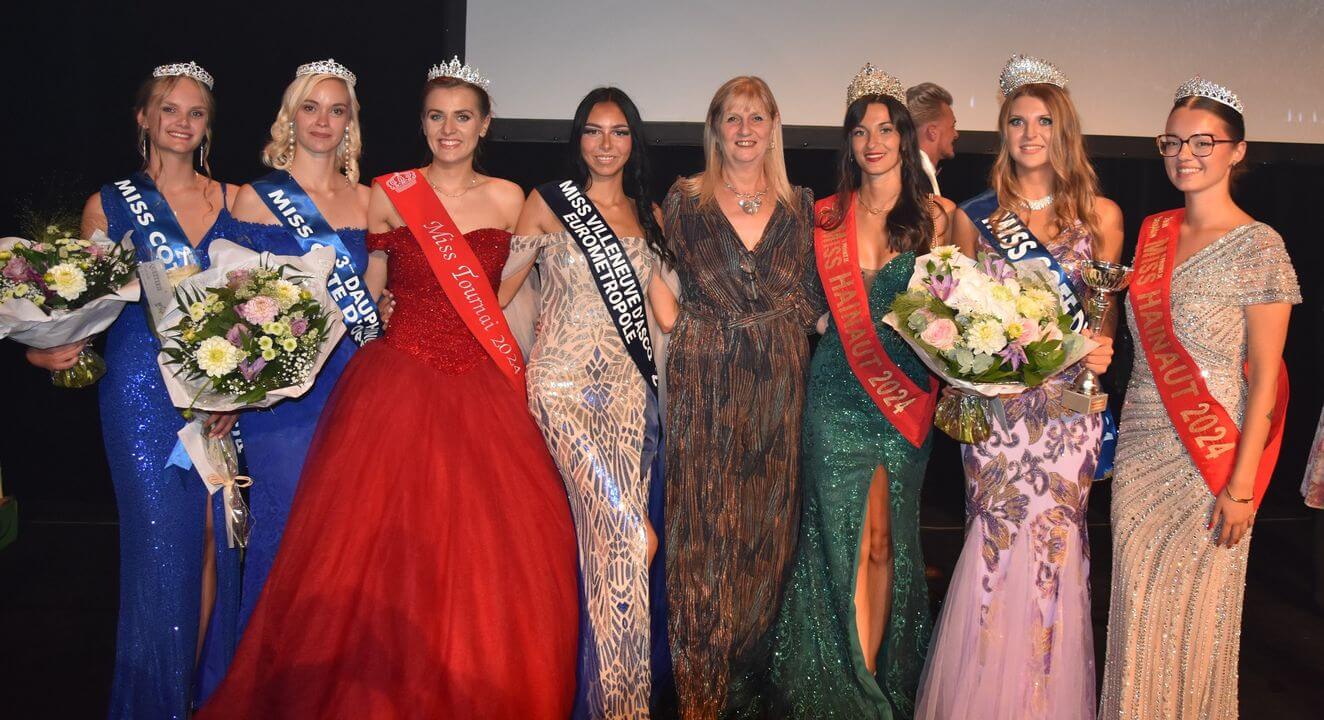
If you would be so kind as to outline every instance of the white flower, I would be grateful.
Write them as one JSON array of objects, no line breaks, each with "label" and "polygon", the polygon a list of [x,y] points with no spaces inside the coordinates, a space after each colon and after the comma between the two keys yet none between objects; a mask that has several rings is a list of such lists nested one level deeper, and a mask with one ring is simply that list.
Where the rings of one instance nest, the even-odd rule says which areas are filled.
[{"label": "white flower", "polygon": [[258,344],[259,348],[265,351],[271,349],[273,346],[273,338],[265,335],[258,339]]},{"label": "white flower", "polygon": [[201,342],[195,353],[195,358],[199,367],[210,377],[221,377],[233,371],[244,356],[243,352],[221,337],[210,337]]},{"label": "white flower", "polygon": [[991,355],[1000,351],[1006,346],[1007,340],[1002,328],[996,320],[989,319],[978,321],[971,325],[965,333],[964,344],[976,353],[983,353]]},{"label": "white flower", "polygon": [[268,347],[262,350],[261,355],[264,360],[271,361],[275,359],[278,355],[278,351],[273,348]]},{"label": "white flower", "polygon": [[207,312],[207,307],[202,301],[195,301],[188,306],[188,313],[191,319],[196,322],[202,321]]},{"label": "white flower", "polygon": [[958,248],[954,245],[945,245],[934,248],[931,252],[931,255],[940,260],[945,261],[951,261],[956,257],[959,252]]},{"label": "white flower", "polygon": [[31,286],[25,283],[21,283],[14,286],[13,293],[15,297],[25,297],[31,290]]},{"label": "white flower", "polygon": [[269,285],[268,288],[277,302],[281,310],[287,310],[300,300],[301,295],[300,288],[285,279],[279,279]]},{"label": "white flower", "polygon": [[77,299],[87,288],[86,275],[74,265],[67,263],[60,263],[50,268],[45,275],[45,279],[49,287],[61,297],[70,301]]},{"label": "white flower", "polygon": [[296,350],[298,346],[298,340],[292,337],[286,337],[281,342],[281,347],[287,352],[292,352]]}]

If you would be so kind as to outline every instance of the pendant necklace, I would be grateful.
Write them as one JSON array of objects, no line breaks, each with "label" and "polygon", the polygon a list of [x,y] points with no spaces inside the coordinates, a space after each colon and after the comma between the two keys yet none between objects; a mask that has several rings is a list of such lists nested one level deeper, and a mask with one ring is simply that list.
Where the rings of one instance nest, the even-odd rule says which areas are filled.
[{"label": "pendant necklace", "polygon": [[425,177],[429,185],[439,194],[445,197],[452,198],[458,198],[464,195],[477,184],[477,173],[473,174],[469,183],[463,190],[455,194],[451,194],[446,192],[438,185],[432,181],[425,171]]},{"label": "pendant necklace", "polygon": [[740,193],[729,181],[723,180],[725,187],[735,195],[738,207],[744,212],[749,215],[755,215],[760,211],[763,200],[763,197],[766,193],[766,188],[750,193]]}]

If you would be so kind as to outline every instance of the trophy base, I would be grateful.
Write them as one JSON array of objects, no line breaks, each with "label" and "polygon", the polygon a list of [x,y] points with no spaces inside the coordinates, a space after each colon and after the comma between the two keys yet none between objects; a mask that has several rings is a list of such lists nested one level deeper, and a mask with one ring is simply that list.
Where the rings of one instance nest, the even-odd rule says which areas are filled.
[{"label": "trophy base", "polygon": [[1063,390],[1061,401],[1064,407],[1079,414],[1093,414],[1102,412],[1108,406],[1108,395],[1104,393],[1084,393],[1071,389]]}]

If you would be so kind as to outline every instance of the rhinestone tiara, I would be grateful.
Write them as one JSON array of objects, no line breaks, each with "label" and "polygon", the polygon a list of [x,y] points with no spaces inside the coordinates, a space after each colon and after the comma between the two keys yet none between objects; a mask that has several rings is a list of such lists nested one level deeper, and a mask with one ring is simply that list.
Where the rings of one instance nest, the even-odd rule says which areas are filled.
[{"label": "rhinestone tiara", "polygon": [[176,63],[159,66],[154,69],[152,74],[153,78],[184,76],[192,78],[205,86],[210,90],[214,87],[214,79],[212,75],[194,61],[190,61],[186,63]]},{"label": "rhinestone tiara", "polygon": [[486,89],[490,81],[481,74],[478,70],[460,62],[457,55],[448,63],[434,65],[430,70],[427,77],[428,81],[443,77],[455,78],[482,88]]},{"label": "rhinestone tiara", "polygon": [[1195,96],[1207,98],[1225,105],[1244,115],[1244,107],[1242,102],[1236,94],[1224,86],[1202,78],[1197,75],[1188,80],[1177,88],[1174,98],[1174,102],[1180,101],[1186,98]]},{"label": "rhinestone tiara", "polygon": [[847,89],[847,106],[862,97],[870,95],[881,95],[893,98],[902,104],[906,105],[905,86],[895,77],[869,63],[867,63],[852,80]]},{"label": "rhinestone tiara", "polygon": [[332,59],[307,63],[298,67],[295,74],[296,78],[311,75],[334,75],[346,81],[348,85],[352,87],[356,84],[356,76],[348,68]]},{"label": "rhinestone tiara", "polygon": [[1004,99],[1025,85],[1030,84],[1050,84],[1064,89],[1068,80],[1055,65],[1043,59],[1014,53],[1004,66],[999,77],[999,85]]}]

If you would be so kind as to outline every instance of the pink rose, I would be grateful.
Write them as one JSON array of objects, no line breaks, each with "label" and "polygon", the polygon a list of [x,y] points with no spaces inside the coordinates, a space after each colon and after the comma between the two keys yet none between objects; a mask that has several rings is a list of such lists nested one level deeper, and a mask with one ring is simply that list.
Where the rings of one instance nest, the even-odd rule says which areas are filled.
[{"label": "pink rose", "polygon": [[230,344],[237,348],[242,347],[244,339],[251,334],[250,328],[243,324],[236,324],[227,332],[225,337]]},{"label": "pink rose", "polygon": [[236,309],[237,313],[247,321],[256,325],[260,325],[271,322],[275,319],[279,311],[279,306],[274,299],[264,296],[257,296],[240,305]]},{"label": "pink rose", "polygon": [[305,318],[295,318],[290,321],[290,326],[291,334],[295,337],[299,337],[308,331],[309,321]]},{"label": "pink rose", "polygon": [[22,256],[14,255],[5,265],[3,271],[4,277],[12,281],[21,282],[32,278],[29,277],[32,272],[32,267]]},{"label": "pink rose", "polygon": [[249,280],[250,274],[249,270],[232,270],[227,273],[227,285],[229,289],[233,290],[237,289]]},{"label": "pink rose", "polygon": [[950,319],[940,318],[929,324],[920,335],[922,341],[940,350],[950,350],[955,347],[958,331],[954,322]]}]

